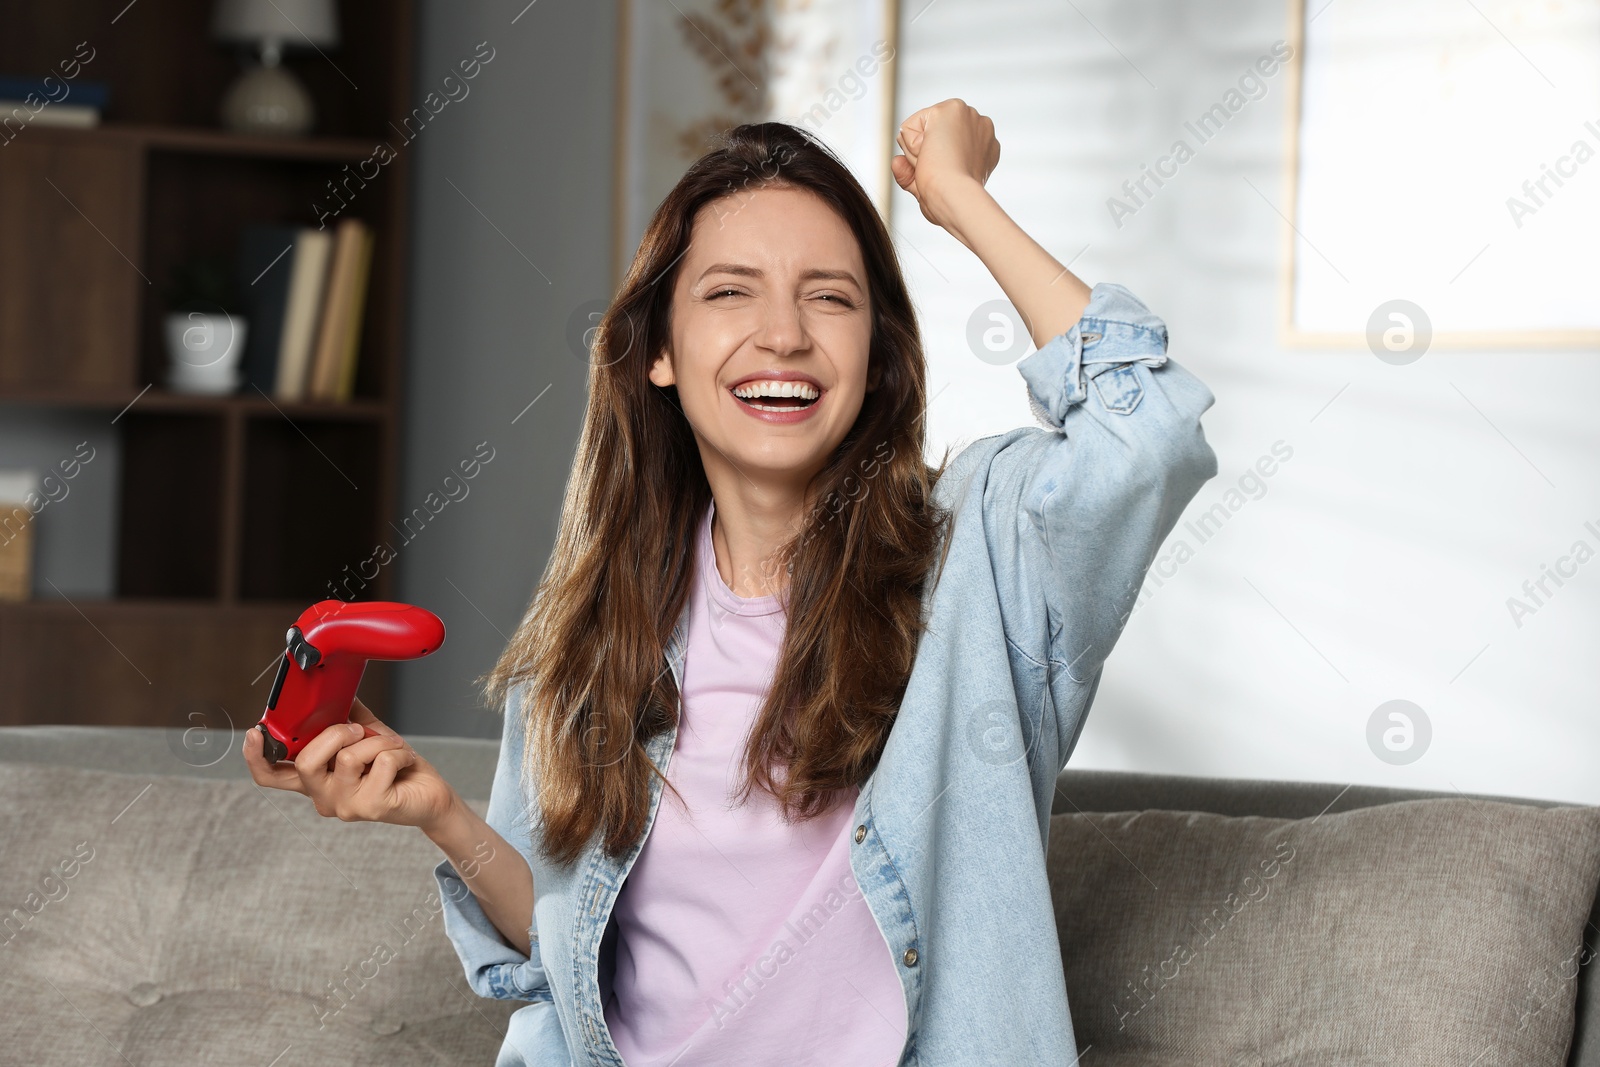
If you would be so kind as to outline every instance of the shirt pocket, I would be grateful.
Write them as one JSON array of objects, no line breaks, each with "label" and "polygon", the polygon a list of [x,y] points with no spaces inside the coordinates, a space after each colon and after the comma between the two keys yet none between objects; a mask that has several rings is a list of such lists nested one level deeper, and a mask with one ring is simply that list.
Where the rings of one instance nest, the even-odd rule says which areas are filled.
[{"label": "shirt pocket", "polygon": [[1130,415],[1138,406],[1145,393],[1133,362],[1108,363],[1086,364],[1085,374],[1090,378],[1105,409],[1113,414]]}]

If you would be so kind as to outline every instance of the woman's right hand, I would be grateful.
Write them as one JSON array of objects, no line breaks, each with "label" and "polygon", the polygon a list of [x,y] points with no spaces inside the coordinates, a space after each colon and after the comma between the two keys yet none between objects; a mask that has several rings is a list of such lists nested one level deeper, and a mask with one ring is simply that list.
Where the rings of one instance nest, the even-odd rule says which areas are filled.
[{"label": "woman's right hand", "polygon": [[310,797],[319,815],[347,821],[374,821],[430,829],[451,814],[460,800],[452,787],[393,730],[383,723],[357,698],[353,703],[350,722],[329,727],[308,743],[293,761],[266,762],[260,730],[247,729],[242,752],[257,785],[297,792]]}]

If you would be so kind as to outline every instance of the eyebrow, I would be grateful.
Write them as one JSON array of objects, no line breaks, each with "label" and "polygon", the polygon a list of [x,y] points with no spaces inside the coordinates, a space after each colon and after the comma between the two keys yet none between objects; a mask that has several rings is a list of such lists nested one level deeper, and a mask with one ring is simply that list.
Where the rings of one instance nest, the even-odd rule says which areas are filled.
[{"label": "eyebrow", "polygon": [[[701,280],[714,273],[723,273],[759,279],[765,277],[765,272],[753,266],[733,263],[716,263],[707,267],[700,276]],[[813,268],[802,272],[800,280],[834,280],[847,281],[860,289],[864,288],[850,271]]]}]

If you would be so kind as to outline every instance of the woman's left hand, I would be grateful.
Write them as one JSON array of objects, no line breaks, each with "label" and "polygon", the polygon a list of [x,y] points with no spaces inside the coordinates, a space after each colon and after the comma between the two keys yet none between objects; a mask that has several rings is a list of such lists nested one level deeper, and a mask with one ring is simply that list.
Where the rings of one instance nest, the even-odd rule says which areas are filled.
[{"label": "woman's left hand", "polygon": [[981,188],[1000,161],[1000,142],[995,138],[993,121],[960,99],[952,98],[913,113],[900,127],[896,140],[905,155],[893,156],[890,167],[897,184],[917,198],[923,215],[932,223],[948,228],[951,194],[960,187],[974,183]]}]

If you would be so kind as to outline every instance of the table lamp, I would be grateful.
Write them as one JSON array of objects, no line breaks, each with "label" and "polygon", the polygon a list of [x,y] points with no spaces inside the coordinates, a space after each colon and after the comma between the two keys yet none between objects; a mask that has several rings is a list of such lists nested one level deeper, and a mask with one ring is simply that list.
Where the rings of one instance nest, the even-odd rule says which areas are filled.
[{"label": "table lamp", "polygon": [[223,98],[220,114],[224,126],[237,132],[272,135],[302,135],[311,129],[315,120],[315,107],[304,85],[280,64],[284,50],[296,47],[333,47],[340,41],[335,0],[217,0],[210,29],[213,37],[221,41],[259,46],[260,63],[247,69],[232,85]]}]

